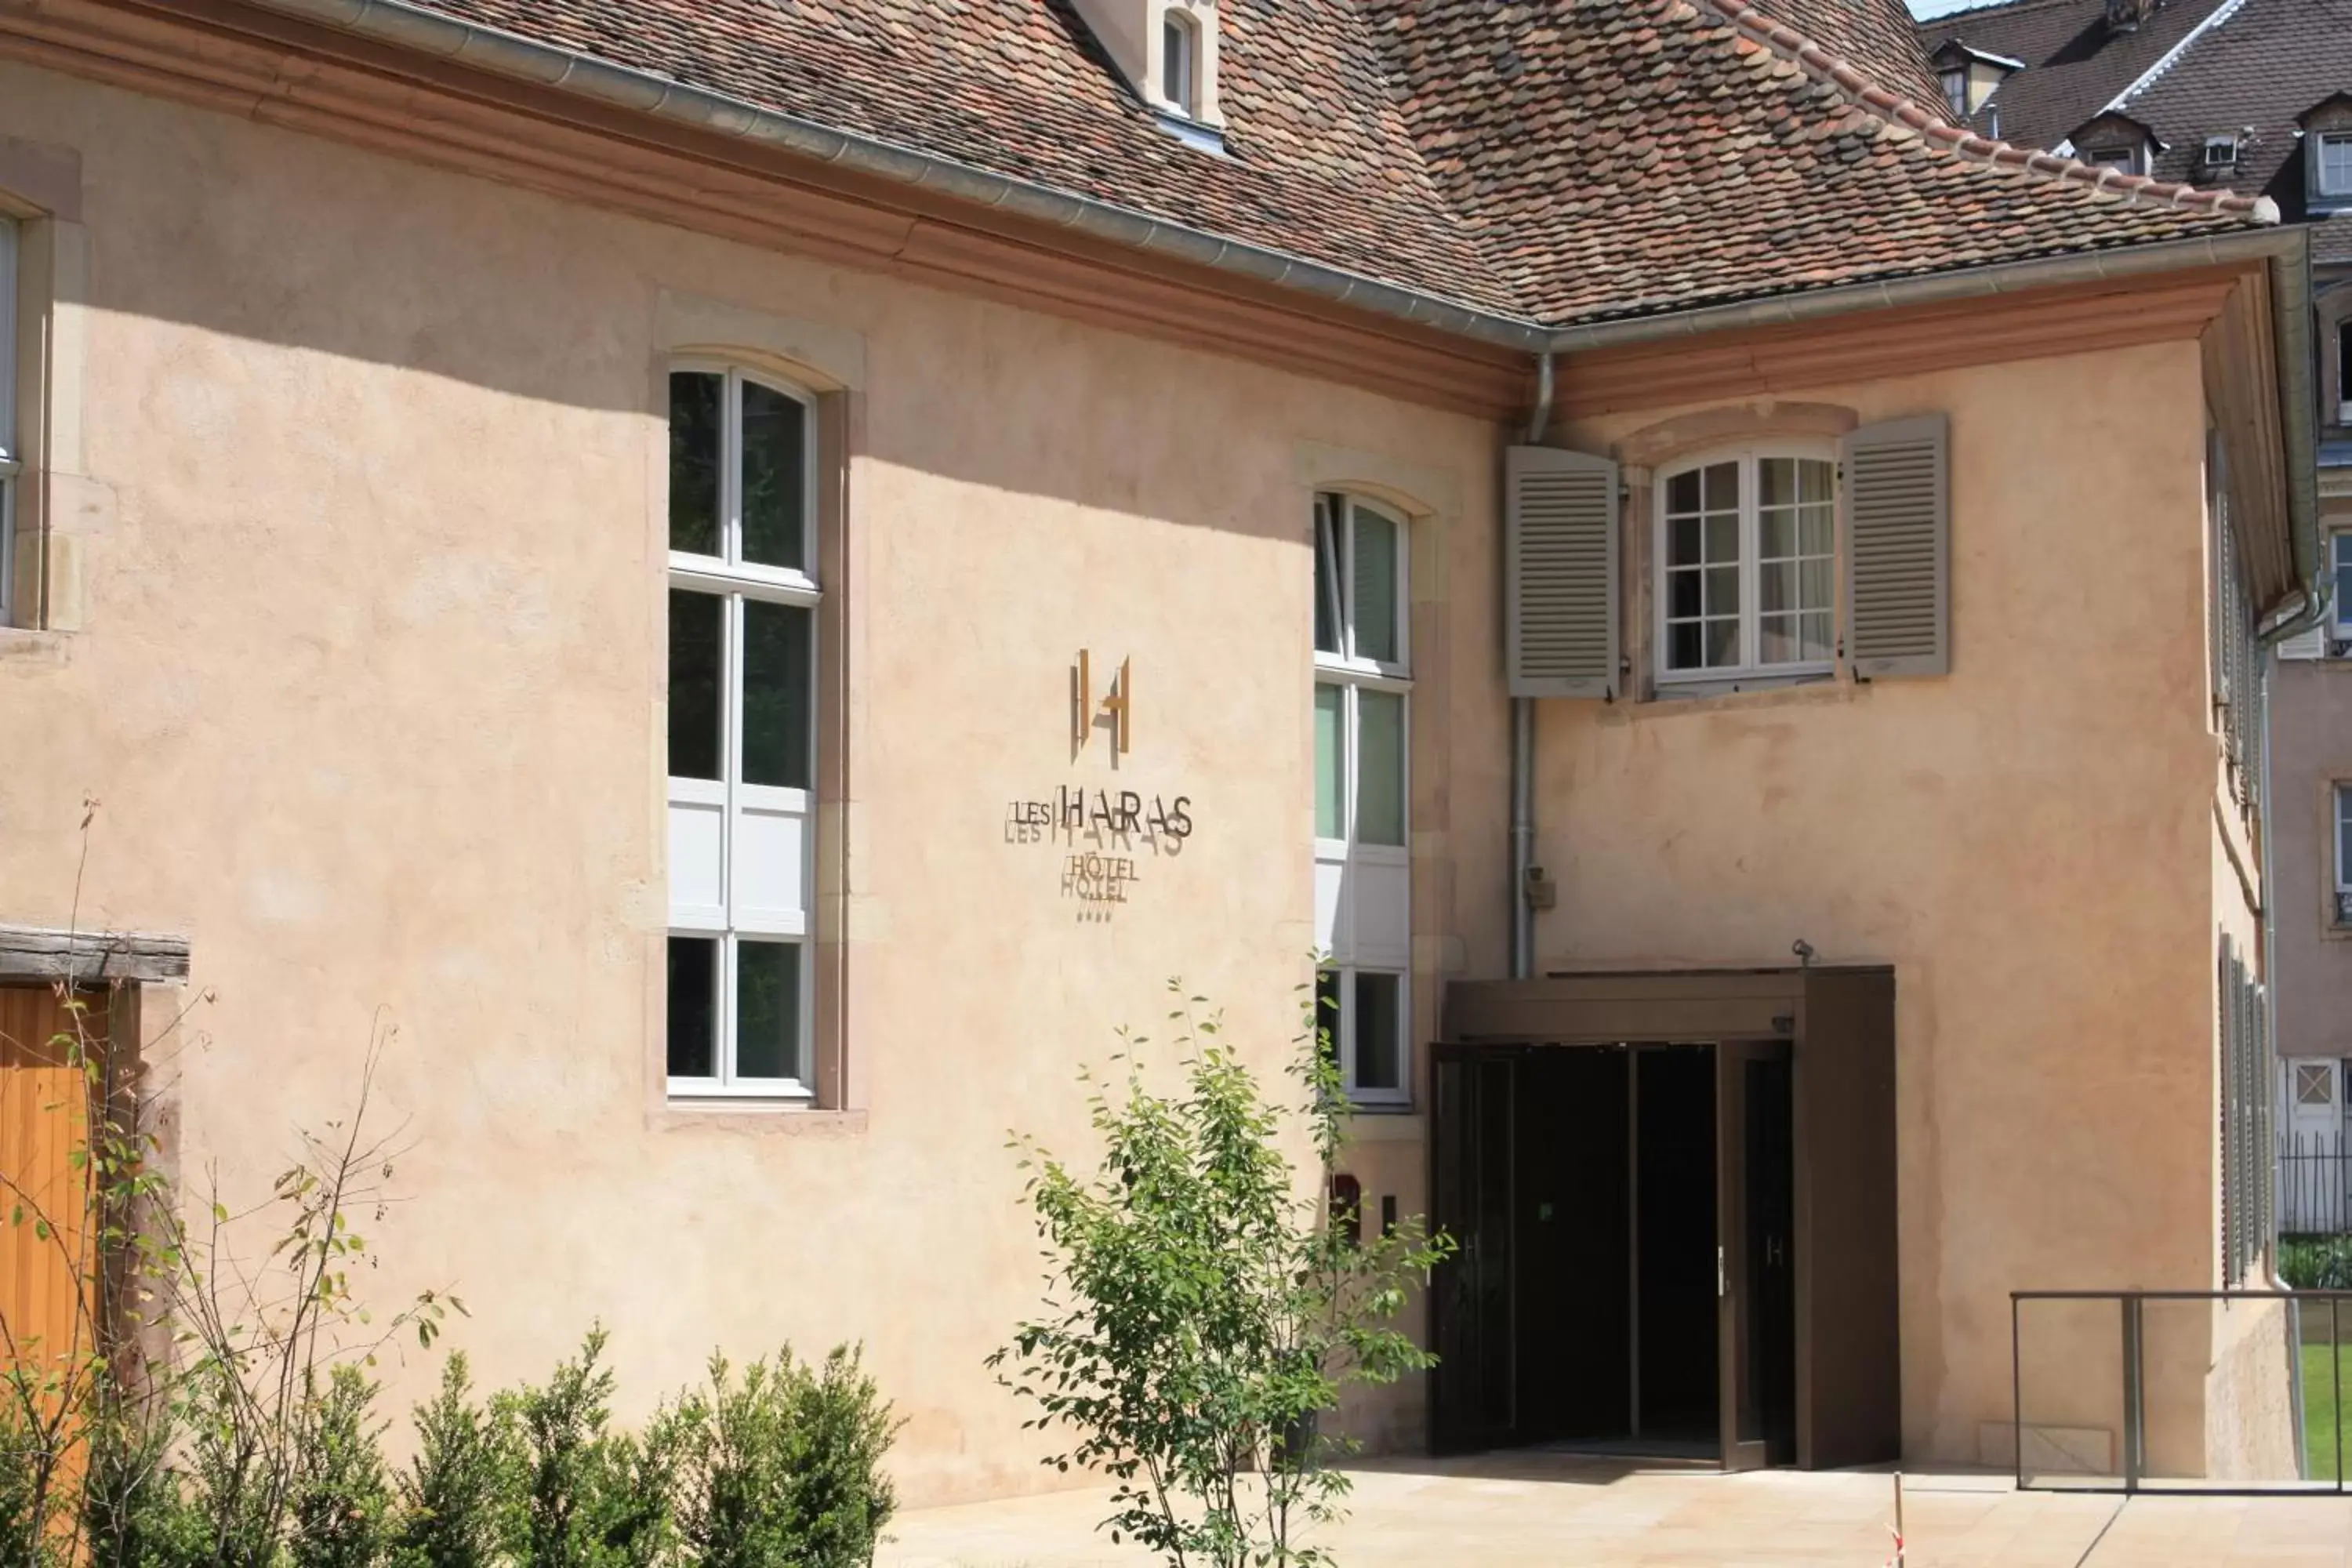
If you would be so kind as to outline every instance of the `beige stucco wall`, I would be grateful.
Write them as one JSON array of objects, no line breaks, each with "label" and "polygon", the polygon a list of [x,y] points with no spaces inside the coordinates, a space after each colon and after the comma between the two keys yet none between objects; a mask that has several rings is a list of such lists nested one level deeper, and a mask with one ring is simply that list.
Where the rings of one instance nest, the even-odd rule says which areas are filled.
[{"label": "beige stucco wall", "polygon": [[[915,1502],[1047,1485],[982,1359],[1035,1301],[1037,1268],[1005,1131],[1080,1146],[1079,1061],[1106,1058],[1123,1022],[1160,1033],[1167,974],[1215,999],[1269,1067],[1291,1034],[1311,935],[1308,500],[1316,484],[1363,483],[1414,512],[1415,1034],[1433,1033],[1442,975],[1502,973],[1505,720],[1492,616],[1495,430],[1473,421],[1041,316],[671,231],[15,67],[0,67],[0,132],[76,148],[86,181],[76,535],[81,629],[0,646],[0,707],[16,741],[0,774],[0,921],[82,922],[187,931],[196,945],[191,1042],[175,1058],[186,1168],[255,1192],[306,1124],[347,1107],[373,1030],[396,1025],[379,1089],[407,1148],[365,1289],[382,1302],[454,1284],[475,1311],[454,1333],[491,1384],[538,1375],[593,1317],[608,1321],[634,1408],[695,1376],[707,1351],[861,1340],[908,1421],[895,1463]],[[1808,391],[1865,419],[1944,409],[1953,426],[1955,672],[1947,679],[1651,704],[1544,706],[1538,858],[1562,891],[1538,926],[1539,967],[1783,964],[1800,936],[1830,963],[1892,963],[1898,976],[1905,1420],[1915,1457],[1978,1459],[1979,1425],[2008,1419],[2010,1289],[2204,1283],[2212,1274],[2212,931],[2228,896],[2210,804],[2198,356],[2186,343]],[[774,1116],[668,1117],[657,1109],[661,868],[663,335],[682,300],[717,301],[854,390],[849,1001],[867,1115],[805,1137]],[[1191,796],[1199,832],[1104,922],[1063,898],[1055,851],[1005,841],[1006,805],[1077,781]],[[1066,668],[1078,647],[1137,669],[1136,748],[1118,773],[1067,747]],[[1366,1119],[1349,1157],[1369,1205],[1426,1206],[1423,1120]],[[1419,1436],[1418,1387],[1360,1406],[1360,1427],[1388,1445]],[[1664,408],[1559,432],[1594,448],[1675,412]],[[413,1357],[391,1371],[401,1401],[432,1372]],[[102,803],[80,868],[83,797]]]},{"label": "beige stucco wall", "polygon": [[[1269,1068],[1293,1034],[1310,941],[1310,485],[1365,479],[1416,506],[1424,749],[1414,805],[1416,845],[1490,887],[1502,849],[1498,814],[1453,817],[1454,800],[1500,800],[1501,705],[1480,627],[1450,625],[1439,589],[1491,582],[1492,432],[1483,424],[1044,317],[644,225],[12,65],[0,68],[0,133],[76,148],[86,188],[80,475],[81,630],[10,638],[0,662],[0,919],[184,931],[194,940],[192,1032],[173,1060],[186,1169],[255,1195],[307,1126],[348,1109],[373,1031],[396,1027],[377,1091],[404,1152],[362,1287],[382,1307],[425,1287],[456,1287],[474,1313],[451,1333],[491,1384],[538,1374],[602,1317],[636,1410],[697,1375],[706,1353],[858,1340],[908,1422],[893,1461],[911,1502],[1051,1485],[982,1360],[1037,1302],[1038,1269],[1007,1130],[1082,1150],[1081,1061],[1106,1059],[1122,1023],[1161,1036],[1167,975],[1212,998]],[[663,456],[658,386],[665,296],[722,301],[769,325],[855,391],[850,1007],[868,1083],[866,1124],[794,1137],[780,1117],[666,1118],[655,1110],[662,900]],[[1007,804],[1078,782],[1190,795],[1197,833],[1104,923],[1062,896],[1058,853],[1006,842]],[[1066,670],[1079,647],[1137,670],[1134,751],[1112,774],[1100,745],[1069,756]],[[1423,880],[1425,953],[1500,960],[1500,905],[1451,919],[1436,871]],[[413,1354],[389,1365],[397,1407],[433,1373]],[[101,801],[81,866],[84,795]]]},{"label": "beige stucco wall", "polygon": [[[1539,967],[1784,964],[1801,938],[1827,963],[1891,963],[1896,973],[1904,1406],[1907,1448],[1918,1458],[1979,1459],[1979,1426],[2011,1415],[2009,1291],[2021,1289],[2202,1286],[2212,1275],[2214,752],[2206,700],[2202,401],[2196,346],[2183,342],[1805,392],[1866,421],[1941,410],[1950,416],[1954,666],[1949,677],[1600,708],[1551,704],[1542,712],[1538,860],[1560,883],[1559,908],[1538,920]],[[1677,411],[1661,408],[1564,431],[1563,441],[1598,450]]]}]

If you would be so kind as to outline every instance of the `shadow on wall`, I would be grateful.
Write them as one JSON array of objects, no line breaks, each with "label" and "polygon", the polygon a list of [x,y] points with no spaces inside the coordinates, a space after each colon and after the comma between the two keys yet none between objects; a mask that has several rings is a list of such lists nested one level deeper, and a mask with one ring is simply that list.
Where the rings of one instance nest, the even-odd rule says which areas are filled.
[{"label": "shadow on wall", "polygon": [[[860,454],[879,462],[984,487],[1262,537],[1304,538],[1303,520],[1197,500],[1184,516],[1185,498],[1235,491],[1202,485],[1202,455],[1237,460],[1234,410],[1248,408],[1255,427],[1318,430],[1376,448],[1394,444],[1381,420],[1427,434],[1433,421],[1470,437],[1477,423],[1035,312],[662,226],[286,131],[13,66],[1,68],[0,132],[82,149],[90,255],[89,303],[97,311],[416,373],[529,402],[652,416],[656,381],[652,323],[664,288],[866,335],[873,370]],[[356,406],[352,444],[397,444],[399,401],[425,395],[395,386]],[[199,342],[166,339],[147,384],[168,391],[174,359],[194,376],[236,384]]]}]

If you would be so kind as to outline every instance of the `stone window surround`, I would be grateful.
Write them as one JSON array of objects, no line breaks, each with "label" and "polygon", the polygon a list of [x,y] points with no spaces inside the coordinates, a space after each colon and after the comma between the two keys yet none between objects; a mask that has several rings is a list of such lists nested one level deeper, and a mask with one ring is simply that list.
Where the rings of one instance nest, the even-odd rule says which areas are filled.
[{"label": "stone window surround", "polygon": [[[678,359],[729,362],[802,386],[816,397],[818,580],[825,584],[817,624],[817,795],[811,936],[814,1024],[806,1047],[814,1079],[814,1100],[806,1105],[677,1101],[668,1097],[665,976],[667,931],[667,847],[641,918],[646,983],[643,1068],[648,1124],[659,1131],[719,1130],[754,1135],[855,1136],[866,1131],[870,1070],[865,1037],[855,1027],[865,974],[861,951],[887,928],[887,912],[856,889],[850,875],[863,826],[852,783],[862,740],[858,695],[864,641],[856,606],[866,549],[850,501],[864,440],[866,346],[863,335],[836,325],[803,321],[727,301],[665,290],[656,300],[647,388],[647,559],[667,563],[668,556],[668,417],[670,369]],[[668,572],[646,574],[652,626],[666,626]],[[649,757],[660,757],[667,731],[666,694],[649,714]],[[651,821],[666,824],[666,773],[654,766]]]},{"label": "stone window surround", "polygon": [[82,415],[87,254],[79,153],[68,147],[0,136],[0,213],[18,224],[15,363],[0,370],[15,378],[23,467],[16,484],[12,604],[0,605],[0,658],[61,657],[60,634],[79,630],[83,623],[80,545],[86,459]]},{"label": "stone window surround", "polygon": [[[1621,500],[1621,593],[1626,633],[1621,654],[1630,667],[1625,697],[1610,716],[1710,710],[1722,704],[1769,700],[1802,687],[1821,688],[1818,697],[1846,697],[1864,689],[1854,684],[1841,642],[1831,673],[1743,678],[1736,691],[1720,691],[1706,684],[1681,692],[1657,679],[1661,652],[1655,642],[1657,575],[1656,487],[1659,471],[1704,452],[1773,441],[1819,442],[1831,450],[1861,423],[1859,411],[1843,405],[1769,399],[1692,410],[1636,428],[1609,444],[1606,449],[1619,462],[1625,492]],[[1833,604],[1843,603],[1843,551],[1834,568]]]}]

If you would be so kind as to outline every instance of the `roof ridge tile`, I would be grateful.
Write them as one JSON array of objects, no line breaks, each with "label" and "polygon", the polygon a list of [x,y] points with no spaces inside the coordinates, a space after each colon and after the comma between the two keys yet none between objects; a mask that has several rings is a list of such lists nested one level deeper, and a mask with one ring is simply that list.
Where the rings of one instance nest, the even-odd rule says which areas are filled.
[{"label": "roof ridge tile", "polygon": [[1916,100],[1874,85],[1849,62],[1765,13],[1751,0],[1696,0],[1812,77],[1836,87],[1868,110],[1963,156],[2107,192],[2131,201],[2248,216],[2259,222],[2277,223],[2278,206],[2266,197],[2247,196],[2221,188],[2207,190],[2102,168],[2052,153],[1992,141],[1920,107]]}]

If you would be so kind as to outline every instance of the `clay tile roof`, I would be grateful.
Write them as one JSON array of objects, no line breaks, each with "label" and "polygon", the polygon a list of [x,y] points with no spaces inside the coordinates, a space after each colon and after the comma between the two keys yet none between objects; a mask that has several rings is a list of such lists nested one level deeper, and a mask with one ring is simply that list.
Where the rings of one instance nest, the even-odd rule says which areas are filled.
[{"label": "clay tile roof", "polygon": [[2252,201],[2091,170],[1993,142],[1940,123],[1934,80],[1895,0],[1221,0],[1223,156],[1179,143],[1138,103],[1064,0],[415,0],[428,8],[848,131],[1516,318],[1557,326],[1814,288],[2215,232],[2255,222]]},{"label": "clay tile roof", "polygon": [[1832,54],[1843,58],[1873,84],[1931,107],[1943,100],[1938,79],[1927,64],[1927,54],[1904,0],[1757,0],[1756,8]]},{"label": "clay tile roof", "polygon": [[1542,320],[1564,323],[1638,315],[1818,287],[2160,239],[2246,223],[2252,201],[2172,187],[1990,142],[1952,127],[1781,23],[1791,0],[1767,7],[1742,0],[1581,0],[1552,5],[1433,5],[1414,0],[1365,0],[1392,40],[1415,130],[1431,163],[1505,279]]}]

